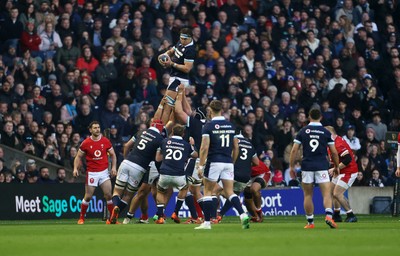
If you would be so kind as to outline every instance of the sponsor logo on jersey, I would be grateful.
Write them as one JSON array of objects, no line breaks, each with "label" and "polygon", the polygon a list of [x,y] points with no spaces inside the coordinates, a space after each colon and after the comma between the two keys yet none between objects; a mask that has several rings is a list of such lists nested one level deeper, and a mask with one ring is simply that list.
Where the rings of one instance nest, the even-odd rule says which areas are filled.
[{"label": "sponsor logo on jersey", "polygon": [[220,127],[217,123],[215,126],[215,129],[219,129]]},{"label": "sponsor logo on jersey", "polygon": [[100,157],[101,155],[101,151],[99,150],[95,150],[94,153],[95,157]]}]

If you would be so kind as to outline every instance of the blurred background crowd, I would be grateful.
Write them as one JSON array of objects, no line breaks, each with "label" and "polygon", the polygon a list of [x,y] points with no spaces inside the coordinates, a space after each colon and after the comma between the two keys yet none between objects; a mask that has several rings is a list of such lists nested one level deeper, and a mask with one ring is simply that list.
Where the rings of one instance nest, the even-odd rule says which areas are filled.
[{"label": "blurred background crowd", "polygon": [[[169,78],[169,70],[158,65],[157,56],[178,42],[180,28],[192,27],[197,56],[191,75],[191,87],[185,92],[192,107],[205,106],[213,99],[222,99],[224,114],[254,145],[260,158],[270,167],[274,175],[270,185],[285,186],[289,183],[288,160],[293,139],[297,131],[306,125],[308,109],[318,104],[323,114],[323,124],[333,126],[339,135],[344,137],[356,154],[359,172],[355,186],[389,186],[393,184],[395,166],[392,151],[385,148],[385,131],[399,131],[400,109],[400,63],[399,44],[400,6],[393,0],[235,0],[11,0],[0,0],[0,104],[1,144],[70,169],[80,143],[88,134],[87,125],[94,120],[99,120],[103,129],[109,129],[110,137],[121,163],[123,144],[135,133],[148,127],[149,120],[165,92]],[[0,148],[0,182],[52,182],[45,167],[37,168],[34,160],[6,162]],[[65,168],[58,168],[56,181],[65,181]],[[296,170],[301,171],[299,154]]]}]

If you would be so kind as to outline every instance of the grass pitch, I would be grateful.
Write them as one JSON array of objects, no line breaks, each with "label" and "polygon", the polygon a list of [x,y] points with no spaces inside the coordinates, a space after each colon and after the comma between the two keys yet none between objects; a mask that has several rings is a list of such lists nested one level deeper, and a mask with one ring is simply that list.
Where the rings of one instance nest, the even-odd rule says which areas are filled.
[{"label": "grass pitch", "polygon": [[317,216],[315,220],[316,228],[312,230],[304,230],[305,220],[304,216],[274,217],[266,217],[263,223],[252,223],[249,230],[242,230],[238,218],[226,217],[221,224],[213,225],[212,230],[194,230],[195,225],[174,224],[172,220],[163,225],[148,224],[106,225],[101,221],[89,218],[84,225],[77,225],[75,220],[19,221],[0,221],[0,255],[56,256],[61,255],[75,256],[80,255],[144,255],[148,256],[159,255],[193,255],[212,256],[239,255],[243,256],[256,255],[324,255],[364,255],[398,255],[400,247],[400,219],[381,215],[358,215],[359,223],[339,223],[339,229],[331,229],[323,222],[323,216]]}]

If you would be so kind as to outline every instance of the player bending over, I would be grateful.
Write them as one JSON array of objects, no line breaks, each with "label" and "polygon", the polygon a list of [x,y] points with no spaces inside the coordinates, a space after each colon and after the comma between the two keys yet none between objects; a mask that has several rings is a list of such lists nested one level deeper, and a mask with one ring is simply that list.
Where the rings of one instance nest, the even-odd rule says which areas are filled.
[{"label": "player bending over", "polygon": [[[339,176],[334,177],[331,182],[331,189],[333,196],[334,214],[332,219],[336,222],[342,222],[342,219],[340,215],[340,205],[345,209],[347,216],[344,222],[357,222],[357,218],[354,214],[347,199],[344,194],[353,184],[357,176],[358,168],[353,152],[350,147],[347,143],[342,137],[337,135],[335,129],[331,126],[324,127],[331,132],[339,158],[339,167],[340,172]],[[332,167],[329,171],[330,175],[334,172]]]}]

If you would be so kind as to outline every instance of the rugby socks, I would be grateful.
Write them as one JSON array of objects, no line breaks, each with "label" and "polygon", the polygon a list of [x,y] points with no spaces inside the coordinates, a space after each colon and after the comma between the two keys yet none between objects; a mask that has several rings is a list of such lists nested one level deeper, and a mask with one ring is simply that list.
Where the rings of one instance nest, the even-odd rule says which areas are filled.
[{"label": "rugby socks", "polygon": [[147,220],[148,218],[148,214],[141,214],[141,215],[140,219],[143,220]]},{"label": "rugby socks", "polygon": [[189,209],[191,216],[193,219],[197,219],[198,217],[195,205],[195,203],[193,195],[188,193],[188,194],[185,199],[185,202]]},{"label": "rugby socks", "polygon": [[118,206],[121,200],[119,195],[115,195],[112,197],[112,201],[115,206]]},{"label": "rugby socks", "polygon": [[314,215],[313,214],[311,215],[306,215],[307,222],[310,224],[313,224],[314,222]]},{"label": "rugby socks", "polygon": [[353,212],[351,208],[350,210],[346,212],[348,218],[356,217],[355,216]]},{"label": "rugby socks", "polygon": [[117,206],[119,207],[121,213],[127,206],[127,202],[123,201],[125,200],[120,200]]},{"label": "rugby socks", "polygon": [[233,206],[231,202],[228,200],[226,200],[225,203],[222,208],[220,212],[220,215],[223,216],[224,216],[229,209]]},{"label": "rugby socks", "polygon": [[127,212],[126,217],[130,219],[132,219],[134,217],[134,213]]},{"label": "rugby socks", "polygon": [[89,202],[87,202],[83,199],[81,204],[80,219],[84,219],[86,213],[89,205]]},{"label": "rugby socks", "polygon": [[185,200],[186,199],[182,199],[178,198],[177,199],[174,212],[178,215],[179,211],[180,210],[182,205]]},{"label": "rugby socks", "polygon": [[340,216],[340,208],[334,208],[334,212],[333,216],[338,216],[336,217]]},{"label": "rugby socks", "polygon": [[[199,201],[195,201],[194,203],[195,203],[196,210],[198,217],[203,218],[204,220],[204,216],[203,212],[202,207],[199,202]],[[202,202],[202,199],[202,198],[198,200],[201,200],[200,202]]]},{"label": "rugby socks", "polygon": [[229,198],[229,200],[232,204],[234,208],[238,211],[239,215],[243,214],[244,212],[244,211],[241,204],[240,200],[236,194],[232,194]]},{"label": "rugby socks", "polygon": [[333,212],[331,208],[326,208],[325,210],[326,216],[332,218]]},{"label": "rugby socks", "polygon": [[112,200],[108,200],[107,203],[107,208],[110,213],[110,215],[113,211],[114,205]]},{"label": "rugby socks", "polygon": [[163,216],[164,212],[164,204],[157,204],[157,215],[159,218]]},{"label": "rugby socks", "polygon": [[218,199],[217,196],[211,196],[212,200],[211,218],[216,218],[217,214],[218,203]]},{"label": "rugby socks", "polygon": [[211,213],[213,206],[212,207],[213,202],[212,201],[212,197],[210,196],[206,196],[204,197],[203,198],[203,209],[205,222],[210,222],[211,217]]}]

